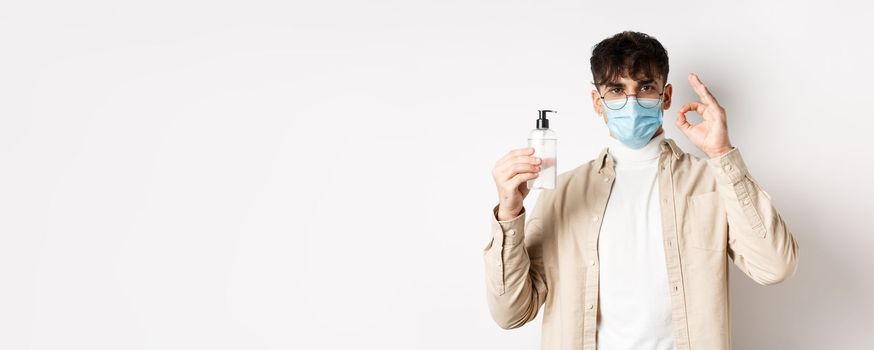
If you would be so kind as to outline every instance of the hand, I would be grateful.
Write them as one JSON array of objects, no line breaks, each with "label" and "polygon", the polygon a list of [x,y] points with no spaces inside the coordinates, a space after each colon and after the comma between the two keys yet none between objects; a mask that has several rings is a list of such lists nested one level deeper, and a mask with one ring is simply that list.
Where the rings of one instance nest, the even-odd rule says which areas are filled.
[{"label": "hand", "polygon": [[[729,139],[725,111],[695,73],[690,73],[688,79],[694,90],[702,101],[687,103],[679,109],[676,125],[688,138],[693,144],[707,154],[711,159],[726,153],[732,149]],[[703,117],[703,121],[693,125],[687,121],[685,114],[690,111],[694,111]]]},{"label": "hand", "polygon": [[528,194],[527,181],[539,177],[541,158],[531,156],[534,152],[534,147],[527,147],[510,151],[496,163],[493,169],[492,174],[496,184],[500,199],[498,213],[498,221],[509,220],[519,215],[523,207],[523,200]]}]

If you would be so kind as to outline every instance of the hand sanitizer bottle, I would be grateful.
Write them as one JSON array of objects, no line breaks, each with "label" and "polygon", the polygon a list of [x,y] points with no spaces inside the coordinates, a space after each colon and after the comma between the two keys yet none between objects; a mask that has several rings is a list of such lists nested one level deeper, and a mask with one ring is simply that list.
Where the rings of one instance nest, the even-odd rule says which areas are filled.
[{"label": "hand sanitizer bottle", "polygon": [[537,178],[527,181],[527,187],[530,189],[554,189],[556,180],[556,155],[557,137],[555,132],[549,128],[549,121],[546,117],[548,112],[557,113],[557,111],[549,110],[539,110],[539,117],[536,123],[536,128],[529,133],[528,140],[528,145],[535,150],[533,156],[541,158],[540,173]]}]

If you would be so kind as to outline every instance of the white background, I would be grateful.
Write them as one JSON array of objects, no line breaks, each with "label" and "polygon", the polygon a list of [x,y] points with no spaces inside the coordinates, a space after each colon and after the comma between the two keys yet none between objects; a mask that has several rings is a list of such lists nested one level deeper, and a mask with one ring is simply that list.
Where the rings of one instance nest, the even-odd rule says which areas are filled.
[{"label": "white background", "polygon": [[538,109],[558,109],[551,125],[559,135],[559,172],[567,171],[594,157],[605,145],[607,129],[591,109],[589,58],[594,43],[625,29],[649,32],[669,51],[675,102],[665,116],[666,133],[686,151],[703,156],[673,125],[679,105],[696,99],[684,77],[696,71],[727,110],[732,142],[741,150],[752,173],[770,193],[800,245],[798,274],[779,286],[758,286],[732,266],[734,344],[737,349],[870,349],[874,315],[872,146],[874,79],[870,24],[874,11],[862,1],[793,2],[743,1],[624,2],[324,1],[315,2],[171,1],[128,2],[3,1],[0,7],[0,349],[533,349],[539,346],[540,318],[518,330],[504,331],[491,320],[486,307],[482,251],[488,241],[488,216],[498,197],[489,172],[495,161],[510,149],[524,146]]}]

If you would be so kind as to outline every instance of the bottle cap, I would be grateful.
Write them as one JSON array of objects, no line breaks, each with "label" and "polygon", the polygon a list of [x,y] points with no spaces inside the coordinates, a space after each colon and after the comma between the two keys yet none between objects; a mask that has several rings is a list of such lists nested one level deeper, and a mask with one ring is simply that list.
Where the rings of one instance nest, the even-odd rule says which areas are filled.
[{"label": "bottle cap", "polygon": [[557,111],[551,110],[538,110],[539,114],[539,118],[537,120],[536,125],[537,129],[548,129],[549,127],[549,121],[547,118],[547,112],[556,113],[557,113]]}]

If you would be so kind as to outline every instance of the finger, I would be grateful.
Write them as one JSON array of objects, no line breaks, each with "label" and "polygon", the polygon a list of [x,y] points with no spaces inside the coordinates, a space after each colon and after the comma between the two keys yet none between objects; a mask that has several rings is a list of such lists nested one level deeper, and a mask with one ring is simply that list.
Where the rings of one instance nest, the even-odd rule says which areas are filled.
[{"label": "finger", "polygon": [[681,112],[680,112],[676,121],[676,125],[679,129],[685,133],[688,129],[692,128],[694,126],[690,123],[689,123],[685,115]]},{"label": "finger", "polygon": [[704,117],[704,112],[708,106],[704,104],[699,102],[691,102],[683,105],[678,112],[681,115],[685,118],[685,114],[690,111],[694,111],[703,117]]},{"label": "finger", "polygon": [[504,172],[515,164],[519,163],[526,164],[541,165],[540,163],[542,162],[541,158],[532,156],[526,156],[516,156],[512,158],[502,160],[495,166],[495,170],[499,172]]},{"label": "finger", "polygon": [[526,155],[530,155],[534,153],[534,147],[528,147],[520,148],[509,151],[505,157],[506,158],[510,158],[516,156]]},{"label": "finger", "polygon": [[[516,164],[521,164],[540,165],[537,157],[527,156],[515,156],[515,157],[503,160],[495,166],[495,171],[502,174],[512,170]],[[509,176],[503,176],[500,178],[509,178]]]},{"label": "finger", "polygon": [[521,173],[514,176],[509,180],[509,183],[513,189],[519,186],[523,183],[527,181],[538,177],[539,176],[539,172],[534,172],[536,173]]},{"label": "finger", "polygon": [[518,174],[525,173],[540,172],[540,166],[528,164],[520,163],[513,164],[507,171],[504,172],[503,180],[508,180]]},{"label": "finger", "polygon": [[718,103],[707,87],[703,83],[698,76],[694,73],[690,73],[688,79],[694,90],[703,102],[710,103],[719,105]]},{"label": "finger", "polygon": [[512,157],[512,162],[515,163],[521,163],[539,165],[542,161],[542,159],[538,157],[532,156],[517,156],[513,158]]}]

